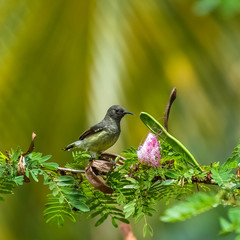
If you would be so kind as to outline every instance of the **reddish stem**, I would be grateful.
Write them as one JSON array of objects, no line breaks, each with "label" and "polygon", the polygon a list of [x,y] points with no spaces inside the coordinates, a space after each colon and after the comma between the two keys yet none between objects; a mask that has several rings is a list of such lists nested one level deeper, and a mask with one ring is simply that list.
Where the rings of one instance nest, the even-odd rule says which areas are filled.
[{"label": "reddish stem", "polygon": [[125,224],[127,223],[120,222],[120,231],[124,238],[124,240],[137,240],[132,231],[131,225],[129,224]]}]

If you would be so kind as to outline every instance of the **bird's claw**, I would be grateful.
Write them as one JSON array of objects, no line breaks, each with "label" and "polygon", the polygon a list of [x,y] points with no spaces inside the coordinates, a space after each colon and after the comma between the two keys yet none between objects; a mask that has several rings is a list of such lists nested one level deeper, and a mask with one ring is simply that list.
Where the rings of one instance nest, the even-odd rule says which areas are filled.
[{"label": "bird's claw", "polygon": [[91,156],[89,160],[91,162],[96,159],[96,156],[91,152],[89,152]]}]

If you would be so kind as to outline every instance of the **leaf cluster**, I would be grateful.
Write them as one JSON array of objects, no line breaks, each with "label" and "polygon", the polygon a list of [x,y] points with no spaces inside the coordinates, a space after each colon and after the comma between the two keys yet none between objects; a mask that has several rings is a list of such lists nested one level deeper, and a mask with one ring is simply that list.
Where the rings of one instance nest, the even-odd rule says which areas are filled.
[{"label": "leaf cluster", "polygon": [[[118,222],[129,223],[132,218],[135,222],[144,221],[143,232],[144,237],[148,232],[151,236],[153,232],[147,220],[158,210],[159,201],[164,200],[165,204],[169,206],[160,219],[165,222],[182,221],[221,205],[229,207],[229,220],[221,218],[222,233],[226,234],[232,231],[239,233],[240,225],[236,217],[239,212],[240,180],[239,166],[240,158],[240,144],[234,149],[233,156],[221,165],[218,161],[208,166],[196,167],[193,160],[190,165],[186,163],[185,151],[179,152],[167,141],[161,140],[161,163],[159,167],[152,167],[139,163],[137,156],[137,149],[132,147],[123,152],[125,159],[116,163],[113,169],[101,175],[102,171],[98,171],[97,177],[113,190],[111,194],[107,194],[95,188],[81,171],[60,171],[57,163],[49,162],[51,155],[44,156],[40,153],[32,152],[24,155],[20,149],[12,150],[6,155],[0,152],[0,188],[1,200],[4,194],[12,194],[16,187],[32,179],[37,182],[43,177],[43,183],[48,186],[51,193],[47,197],[47,202],[44,217],[47,223],[56,223],[60,226],[64,225],[65,218],[75,222],[77,216],[83,213],[88,214],[89,218],[97,218],[95,226],[101,225],[106,219],[110,218],[113,226],[118,228]],[[83,161],[89,162],[89,154],[85,152],[74,152],[73,161],[66,166],[79,169]],[[182,201],[174,206],[170,205],[171,199]]]},{"label": "leaf cluster", "polygon": [[[196,193],[191,197],[187,198],[187,201],[179,203],[171,208],[167,209],[164,214],[161,218],[161,220],[167,222],[182,221],[221,205],[224,206],[231,206],[228,211],[229,221],[223,218],[220,219],[220,223],[222,227],[222,234],[227,234],[234,231],[239,235],[235,238],[240,240],[240,228],[239,215],[240,197],[239,199],[240,191],[239,165],[240,147],[240,142],[235,149],[232,157],[228,159],[225,163],[221,165],[217,162],[212,164],[211,167],[206,167],[210,170],[209,174],[211,175],[212,183],[216,187],[209,189],[207,193]],[[234,172],[238,172],[235,176]]]},{"label": "leaf cluster", "polygon": [[48,203],[46,204],[46,208],[44,212],[44,216],[47,223],[56,222],[60,226],[62,226],[64,222],[64,217],[68,218],[74,222],[76,221],[75,216],[75,212],[87,212],[90,210],[86,203],[86,198],[81,188],[79,188],[79,180],[78,180],[71,176],[64,176],[55,177],[51,176],[45,176],[45,184],[49,185],[49,189],[53,192],[48,195]]}]

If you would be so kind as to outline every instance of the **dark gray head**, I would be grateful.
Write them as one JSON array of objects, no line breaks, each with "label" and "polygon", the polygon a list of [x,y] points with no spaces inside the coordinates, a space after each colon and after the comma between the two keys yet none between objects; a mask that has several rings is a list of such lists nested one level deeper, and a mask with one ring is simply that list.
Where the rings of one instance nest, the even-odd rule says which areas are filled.
[{"label": "dark gray head", "polygon": [[105,118],[108,117],[113,118],[111,119],[119,120],[119,122],[122,118],[123,117],[127,114],[131,114],[134,115],[133,113],[126,111],[126,109],[118,105],[114,105],[110,107],[107,111]]}]

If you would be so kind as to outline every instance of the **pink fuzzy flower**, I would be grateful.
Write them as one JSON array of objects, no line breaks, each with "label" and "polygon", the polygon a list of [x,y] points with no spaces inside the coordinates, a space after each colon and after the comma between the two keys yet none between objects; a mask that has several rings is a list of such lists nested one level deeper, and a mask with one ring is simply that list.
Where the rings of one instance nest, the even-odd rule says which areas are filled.
[{"label": "pink fuzzy flower", "polygon": [[149,133],[146,139],[143,144],[139,146],[139,150],[137,152],[138,159],[142,164],[150,166],[159,167],[159,164],[161,160],[160,151],[160,146],[159,142],[157,138],[153,133]]}]

